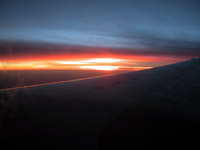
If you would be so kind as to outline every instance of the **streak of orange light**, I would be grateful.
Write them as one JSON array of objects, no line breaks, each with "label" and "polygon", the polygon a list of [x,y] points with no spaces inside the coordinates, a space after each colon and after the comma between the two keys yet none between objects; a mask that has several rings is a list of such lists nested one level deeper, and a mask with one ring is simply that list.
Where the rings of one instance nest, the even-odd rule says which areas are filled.
[{"label": "streak of orange light", "polygon": [[66,64],[71,65],[71,64],[74,65],[72,64],[77,65],[86,64],[84,62],[78,61],[56,61],[54,62],[60,64],[64,64],[68,65]]},{"label": "streak of orange light", "polygon": [[[23,56],[3,56],[5,57],[0,56],[0,70],[21,70],[48,69],[82,69],[113,70],[136,70],[149,69],[146,67],[159,66],[159,63],[162,64],[161,62],[173,62],[180,61],[180,59],[173,60],[176,58],[159,57],[149,56],[136,56],[107,54],[106,55],[100,54],[90,54],[70,55],[52,54],[49,54],[45,55],[37,55],[29,56],[31,55]],[[153,63],[151,64],[148,62],[158,62],[158,63],[154,65]],[[110,66],[112,67],[107,67]],[[119,66],[121,67],[116,67]]]},{"label": "streak of orange light", "polygon": [[113,63],[121,61],[123,61],[123,59],[119,59],[109,58],[97,58],[93,59],[86,60],[83,62],[90,63]]},{"label": "streak of orange light", "polygon": [[43,61],[79,61],[86,60],[91,61],[94,59],[104,58],[107,59],[124,60],[134,60],[134,62],[156,62],[163,61],[172,62],[184,60],[184,58],[169,57],[163,56],[149,56],[131,55],[126,55],[120,54],[122,55],[114,54],[76,54],[78,55],[72,54],[66,55],[68,54],[48,54],[44,55],[34,54],[32,55],[10,55],[0,56],[0,62],[18,62]]},{"label": "streak of orange light", "polygon": [[115,66],[103,65],[96,65],[94,66],[80,66],[81,69],[86,69],[99,70],[109,71],[118,70],[119,68],[119,66]]}]

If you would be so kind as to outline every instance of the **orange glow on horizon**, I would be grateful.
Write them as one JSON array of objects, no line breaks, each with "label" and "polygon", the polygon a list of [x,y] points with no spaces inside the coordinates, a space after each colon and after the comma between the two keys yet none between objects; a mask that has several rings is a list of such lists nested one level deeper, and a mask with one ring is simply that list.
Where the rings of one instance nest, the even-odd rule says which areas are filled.
[{"label": "orange glow on horizon", "polygon": [[14,57],[12,54],[12,56],[2,57],[0,55],[0,70],[49,70],[72,69],[70,70],[80,69],[103,70],[107,71],[118,70],[137,70],[148,69],[156,66],[168,64],[168,63],[173,62],[180,61],[180,59],[174,58],[161,57],[145,56],[116,55],[112,54],[108,55],[109,54],[101,55],[93,55],[95,54],[87,55],[82,54],[78,55],[63,55],[59,54],[61,55],[49,55],[41,56],[37,55],[31,56],[18,56]]},{"label": "orange glow on horizon", "polygon": [[[116,65],[117,62],[122,61],[122,60],[111,58],[95,58],[93,59],[89,59],[64,61],[34,61],[28,62],[30,61],[20,62],[2,62],[0,66],[0,70],[23,70],[32,69],[30,70],[39,69],[84,69],[101,70],[106,70],[106,71],[110,70],[115,70],[119,69],[119,66],[114,66],[112,65]],[[107,65],[108,64],[110,65]]]},{"label": "orange glow on horizon", "polygon": [[97,58],[93,59],[90,59],[85,61],[85,62],[94,63],[113,63],[121,61],[124,61],[121,59],[107,58]]},{"label": "orange glow on horizon", "polygon": [[92,66],[82,66],[79,68],[83,69],[87,69],[98,70],[110,71],[117,70],[121,67],[118,66],[114,66],[104,65],[96,65]]}]

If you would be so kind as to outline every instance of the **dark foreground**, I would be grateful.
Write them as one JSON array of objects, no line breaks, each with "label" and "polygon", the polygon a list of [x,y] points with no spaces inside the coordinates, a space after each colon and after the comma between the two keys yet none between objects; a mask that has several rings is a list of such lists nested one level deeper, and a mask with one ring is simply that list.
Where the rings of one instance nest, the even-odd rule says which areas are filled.
[{"label": "dark foreground", "polygon": [[107,77],[48,85],[10,91],[4,92],[0,92],[1,101],[0,110],[0,135],[1,146],[5,146],[9,149],[49,149],[90,150],[101,149],[99,150],[116,149],[126,150],[133,149],[143,150],[177,149],[181,149],[185,148],[193,150],[200,149],[200,61],[198,58],[176,64],[141,71],[122,74]]},{"label": "dark foreground", "polygon": [[88,70],[6,70],[4,71],[0,71],[0,89],[4,89],[8,88],[19,87],[23,86],[39,84],[55,82],[62,81],[66,81],[76,79],[92,77],[97,76],[106,75],[110,74],[119,73],[123,71],[108,71]]}]

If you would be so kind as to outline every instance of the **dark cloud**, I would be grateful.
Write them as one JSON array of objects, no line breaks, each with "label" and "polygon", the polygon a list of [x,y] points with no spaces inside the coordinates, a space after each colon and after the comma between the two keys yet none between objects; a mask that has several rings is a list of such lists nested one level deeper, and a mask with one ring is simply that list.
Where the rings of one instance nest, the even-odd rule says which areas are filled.
[{"label": "dark cloud", "polygon": [[183,44],[179,41],[174,41],[170,44],[172,45],[167,45],[166,42],[162,45],[157,44],[158,40],[153,40],[153,44],[148,44],[150,45],[148,49],[121,48],[99,47],[80,46],[74,45],[62,45],[46,43],[30,43],[24,42],[26,43],[18,42],[1,42],[0,45],[0,56],[5,57],[14,56],[27,55],[25,56],[38,55],[60,55],[64,54],[68,55],[72,54],[76,55],[85,54],[103,54],[124,55],[133,55],[154,56],[174,56],[193,57],[200,56],[200,44],[196,43],[190,42]]},{"label": "dark cloud", "polygon": [[191,57],[200,55],[200,18],[199,20],[200,10],[199,8],[200,2],[199,0],[115,0],[41,0],[2,0],[0,3],[0,16],[1,20],[0,29],[0,40],[2,41],[0,47],[0,55],[27,55],[38,54],[42,55],[51,54],[68,54],[91,53],[95,54],[104,53],[138,55],[153,55],[186,56]]}]

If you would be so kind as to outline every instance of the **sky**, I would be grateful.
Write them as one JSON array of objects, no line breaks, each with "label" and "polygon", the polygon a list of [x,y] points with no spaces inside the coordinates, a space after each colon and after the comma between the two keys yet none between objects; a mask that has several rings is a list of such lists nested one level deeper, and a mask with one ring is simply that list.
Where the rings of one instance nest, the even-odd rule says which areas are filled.
[{"label": "sky", "polygon": [[[98,57],[105,58],[126,59],[135,63],[143,61],[147,67],[151,67],[179,61],[194,57],[200,56],[200,0],[100,0],[23,0],[0,0],[0,59],[4,67],[0,67],[5,69],[8,64],[13,65],[11,62],[27,63],[31,61],[36,63],[39,61],[71,61],[72,57],[83,61]],[[146,66],[140,63],[134,67],[138,67],[141,65]],[[48,64],[39,64],[43,66]]]}]

